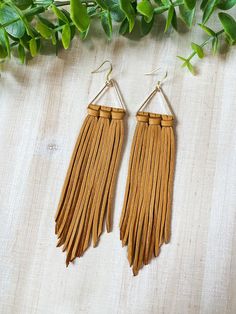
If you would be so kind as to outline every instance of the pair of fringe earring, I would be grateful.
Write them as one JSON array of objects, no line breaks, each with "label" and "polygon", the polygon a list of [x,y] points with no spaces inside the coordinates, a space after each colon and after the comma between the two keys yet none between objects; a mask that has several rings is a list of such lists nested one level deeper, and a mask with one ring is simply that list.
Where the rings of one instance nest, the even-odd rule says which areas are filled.
[{"label": "pair of fringe earring", "polygon": [[162,243],[169,243],[170,237],[171,211],[173,181],[174,175],[175,151],[175,142],[173,128],[174,119],[169,107],[170,115],[163,115],[141,111],[158,91],[167,105],[167,103],[159,82],[157,86],[141,107],[137,113],[137,124],[132,144],[126,188],[122,213],[120,221],[120,237],[123,246],[128,245],[128,260],[133,269],[133,274],[137,275],[141,267],[148,264],[152,258],[158,256]]},{"label": "pair of fringe earring", "polygon": [[[110,63],[110,68],[105,85],[88,106],[88,113],[80,132],[74,150],[64,184],[55,219],[56,223],[55,230],[58,237],[58,246],[63,246],[63,251],[67,252],[66,266],[77,257],[81,257],[92,241],[96,247],[106,221],[107,232],[111,232],[111,219],[114,190],[124,137],[124,130],[123,119],[125,115],[125,109],[121,95],[115,81],[108,78],[112,70],[112,65],[109,61],[105,61],[95,72],[106,62]],[[152,258],[158,256],[162,244],[170,241],[171,210],[175,157],[175,142],[173,128],[174,119],[169,107],[170,114],[164,115],[142,111],[156,93],[160,93],[165,103],[167,104],[159,81],[155,89],[148,97],[137,112],[137,122],[131,150],[124,202],[120,223],[120,236],[123,246],[128,245],[128,260],[133,269],[133,274],[137,275],[141,267],[149,263]],[[114,87],[120,102],[122,109],[100,106],[93,103],[110,85]]]},{"label": "pair of fringe earring", "polygon": [[[96,246],[106,221],[106,226],[107,232],[111,232],[111,220],[114,190],[124,137],[124,130],[123,119],[125,115],[125,109],[121,95],[115,81],[108,78],[113,66],[107,76],[107,80],[105,85],[92,101],[88,107],[88,114],[83,124],[76,143],[67,173],[57,211],[55,219],[56,223],[55,232],[58,238],[58,242],[57,246],[63,246],[63,251],[66,251],[66,266],[77,257],[81,257],[90,244],[93,239],[93,245]],[[111,86],[114,87],[120,101],[122,109],[95,105],[94,101],[102,94],[104,90]]]}]

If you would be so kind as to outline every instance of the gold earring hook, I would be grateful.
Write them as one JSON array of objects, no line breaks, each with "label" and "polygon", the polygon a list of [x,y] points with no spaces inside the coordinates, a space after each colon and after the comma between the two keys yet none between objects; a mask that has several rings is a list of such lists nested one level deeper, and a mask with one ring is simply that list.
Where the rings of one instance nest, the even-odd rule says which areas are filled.
[{"label": "gold earring hook", "polygon": [[[168,103],[167,102],[164,94],[161,87],[162,84],[166,79],[168,75],[168,73],[166,70],[164,77],[160,80],[158,81],[156,86],[155,88],[139,108],[137,112],[137,113],[144,109],[148,103],[154,96],[155,94],[159,92],[162,96],[165,101],[165,102],[167,106],[168,111],[169,109],[170,114],[172,114],[171,108],[170,108]],[[157,68],[150,72],[144,74],[147,75],[151,75],[158,71],[161,68]]]},{"label": "gold earring hook", "polygon": [[105,60],[99,67],[91,72],[92,74],[94,73],[98,73],[99,69],[106,63],[109,63],[110,67],[110,68],[107,74],[106,75],[106,84],[110,84],[112,81],[110,78],[110,74],[112,73],[113,69],[113,67],[111,61],[107,60]]},{"label": "gold earring hook", "polygon": [[[168,75],[168,73],[166,70],[164,77],[160,80],[157,82],[156,88],[159,90],[162,84],[166,79]],[[157,68],[152,71],[144,74],[147,75],[151,75],[155,73],[159,70],[161,69],[159,68]]]}]

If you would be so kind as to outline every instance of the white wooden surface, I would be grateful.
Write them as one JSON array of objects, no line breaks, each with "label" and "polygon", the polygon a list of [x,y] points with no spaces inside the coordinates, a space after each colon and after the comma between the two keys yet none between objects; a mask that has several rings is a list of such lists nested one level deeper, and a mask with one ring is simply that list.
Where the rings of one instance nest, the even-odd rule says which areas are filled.
[{"label": "white wooden surface", "polygon": [[[37,57],[26,66],[19,66],[16,61],[3,65],[0,81],[0,257],[0,312],[4,314],[15,313],[72,314],[76,313],[97,314],[192,314],[196,313],[211,314],[236,314],[236,255],[235,251],[236,231],[236,128],[236,74],[235,70],[236,60],[235,48],[216,57],[210,56],[199,62],[199,75],[194,77],[181,68],[176,54],[188,55],[190,42],[203,35],[195,33],[158,35],[156,29],[142,41],[119,38],[109,44],[97,29],[96,35],[83,44],[76,39],[70,52],[61,52],[56,59],[54,55]],[[114,225],[112,234],[103,233],[98,247],[89,249],[83,257],[66,270],[65,255],[56,246],[56,238],[54,234],[54,215],[68,164],[78,132],[85,116],[87,105],[102,85],[105,73],[90,75],[91,71],[105,59],[112,60],[114,67],[113,77],[118,81],[129,111],[126,126],[126,139],[117,186],[114,214]],[[142,74],[159,66],[170,73],[163,87],[170,101],[178,121],[176,129],[178,146],[175,178],[171,243],[162,248],[160,256],[140,271],[139,276],[133,277],[126,258],[126,249],[120,246],[118,223],[122,206],[131,143],[136,121],[134,115],[137,108],[154,86],[159,76],[146,76]],[[116,103],[105,98],[101,103],[111,105]],[[152,109],[159,109],[157,98],[152,104]]]}]

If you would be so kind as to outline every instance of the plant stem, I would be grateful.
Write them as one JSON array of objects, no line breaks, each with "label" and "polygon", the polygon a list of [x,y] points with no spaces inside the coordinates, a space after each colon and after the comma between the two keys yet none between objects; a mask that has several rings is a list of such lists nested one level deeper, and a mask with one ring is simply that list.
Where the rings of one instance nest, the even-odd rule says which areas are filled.
[{"label": "plant stem", "polygon": [[[54,5],[58,7],[70,5],[70,1],[56,1],[55,0]],[[96,6],[96,2],[90,1],[86,2],[88,1],[82,1],[81,3],[87,7],[91,7]]]},{"label": "plant stem", "polygon": [[[219,32],[217,32],[215,36],[209,36],[200,46],[201,48],[202,46],[202,48],[206,45],[211,41],[215,38],[213,37],[217,37],[220,36],[223,32],[224,34],[224,29],[220,30]],[[187,59],[189,62],[196,54],[196,53],[194,50]]]}]

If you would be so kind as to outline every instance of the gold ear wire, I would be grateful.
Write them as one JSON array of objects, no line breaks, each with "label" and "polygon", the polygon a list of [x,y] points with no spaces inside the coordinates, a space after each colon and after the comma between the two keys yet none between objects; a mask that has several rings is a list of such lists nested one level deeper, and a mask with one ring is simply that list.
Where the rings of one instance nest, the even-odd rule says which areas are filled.
[{"label": "gold ear wire", "polygon": [[112,73],[113,69],[113,67],[111,61],[107,60],[105,60],[99,67],[91,72],[92,74],[97,73],[99,72],[99,68],[100,70],[105,63],[109,63],[110,67],[110,68],[107,74],[106,75],[106,84],[110,84],[112,81],[110,78],[110,74]]},{"label": "gold ear wire", "polygon": [[[159,89],[164,81],[167,79],[168,73],[166,70],[164,77],[160,80],[157,82],[157,86],[155,86]],[[159,70],[161,69],[159,68],[157,68],[153,70],[150,72],[144,74],[146,75],[151,75],[155,73]]]},{"label": "gold ear wire", "polygon": [[101,68],[105,63],[109,63],[110,67],[110,68],[106,75],[106,79],[105,84],[95,97],[93,99],[90,103],[91,104],[103,93],[106,88],[110,87],[114,87],[115,89],[115,91],[121,106],[124,110],[126,110],[126,106],[125,106],[123,98],[116,82],[114,79],[110,78],[110,76],[113,70],[113,66],[111,61],[107,60],[105,60],[99,67],[91,72],[92,74],[97,73],[98,73]]},{"label": "gold ear wire", "polygon": [[[171,115],[173,114],[166,100],[163,92],[161,88],[161,86],[166,79],[168,75],[168,73],[166,70],[165,74],[161,80],[158,80],[157,84],[155,88],[149,95],[142,104],[139,108],[137,112],[137,113],[141,111],[154,96],[157,92],[161,92],[160,93],[164,100],[167,106],[167,108],[169,112]],[[152,71],[147,73],[143,73],[146,75],[151,75],[157,72],[160,68],[157,68]]]}]

